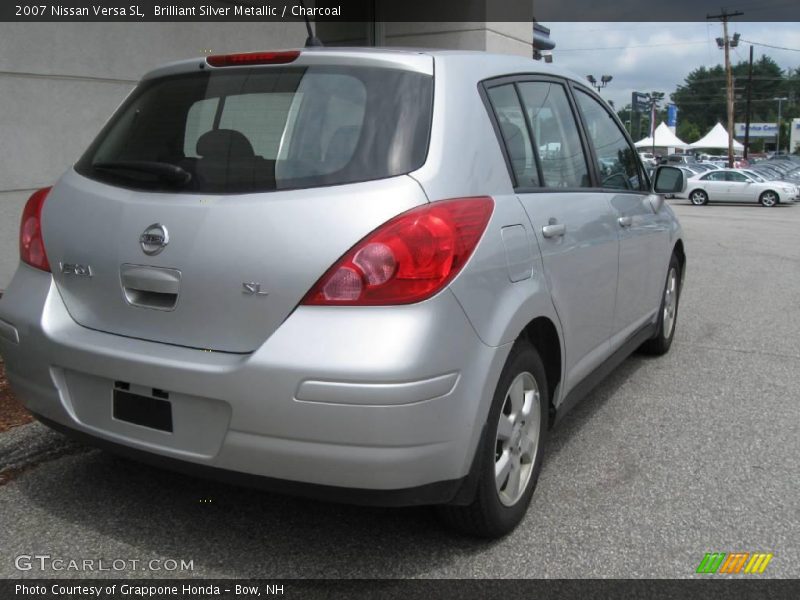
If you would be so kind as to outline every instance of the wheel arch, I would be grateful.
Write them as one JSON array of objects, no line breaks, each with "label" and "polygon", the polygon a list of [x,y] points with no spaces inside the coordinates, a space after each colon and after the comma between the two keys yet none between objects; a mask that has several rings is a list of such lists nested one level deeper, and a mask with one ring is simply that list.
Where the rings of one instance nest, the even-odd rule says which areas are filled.
[{"label": "wheel arch", "polygon": [[541,316],[534,319],[527,324],[520,334],[519,339],[523,339],[532,344],[537,351],[544,365],[548,391],[548,408],[550,424],[552,425],[555,413],[556,390],[559,389],[563,374],[562,343],[558,330],[554,322],[547,317]]},{"label": "wheel arch", "polygon": [[686,256],[684,247],[683,240],[679,238],[675,243],[673,247],[673,254],[675,254],[678,260],[681,272],[680,275],[680,287],[682,288],[685,276],[686,270]]},{"label": "wheel arch", "polygon": [[764,190],[759,194],[758,199],[761,203],[761,199],[765,194],[770,193],[774,194],[776,198],[776,204],[779,204],[781,201],[781,195],[775,190],[771,188],[769,188]]},{"label": "wheel arch", "polygon": [[692,195],[696,192],[701,192],[705,195],[706,199],[706,203],[710,201],[710,197],[707,191],[701,187],[697,187],[693,189],[687,194],[687,198],[691,201]]}]

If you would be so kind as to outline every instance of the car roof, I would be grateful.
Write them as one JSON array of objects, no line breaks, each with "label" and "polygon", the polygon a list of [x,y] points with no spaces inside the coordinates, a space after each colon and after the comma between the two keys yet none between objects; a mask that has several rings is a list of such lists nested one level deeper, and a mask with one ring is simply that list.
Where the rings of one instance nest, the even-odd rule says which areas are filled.
[{"label": "car roof", "polygon": [[[336,47],[318,48],[320,47],[279,50],[265,50],[265,52],[286,51],[300,51],[298,58],[289,64],[297,65],[328,64],[355,64],[401,68],[433,74],[433,62],[443,65],[465,66],[470,78],[477,81],[499,76],[526,73],[552,75],[585,84],[584,78],[561,67],[535,60],[529,57],[467,50],[450,50],[400,47],[396,48]],[[148,71],[142,79],[147,79],[169,75],[197,71],[198,67],[215,69],[206,64],[206,55],[165,64]]]}]

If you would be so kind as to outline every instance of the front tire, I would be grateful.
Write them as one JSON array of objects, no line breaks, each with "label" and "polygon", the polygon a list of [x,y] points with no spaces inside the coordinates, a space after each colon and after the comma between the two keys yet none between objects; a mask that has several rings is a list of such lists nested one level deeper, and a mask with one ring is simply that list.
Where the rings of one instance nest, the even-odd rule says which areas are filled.
[{"label": "front tire", "polygon": [[447,525],[463,533],[486,538],[496,538],[511,532],[525,516],[541,470],[544,441],[546,436],[549,398],[544,366],[535,348],[528,341],[518,341],[513,347],[502,372],[495,392],[487,423],[486,439],[481,450],[477,491],[471,504],[464,506],[449,505],[438,507],[440,516]]},{"label": "front tire", "polygon": [[698,206],[706,205],[708,202],[708,195],[704,190],[698,189],[691,192],[689,196],[690,201],[693,205]]},{"label": "front tire", "polygon": [[674,253],[670,259],[667,277],[660,307],[656,335],[644,343],[640,348],[643,353],[653,355],[663,355],[667,353],[671,346],[674,336],[678,312],[679,299],[681,287],[681,269],[677,257]]},{"label": "front tire", "polygon": [[762,193],[759,197],[759,202],[765,207],[773,207],[779,203],[779,199],[778,194],[771,190],[767,190]]}]

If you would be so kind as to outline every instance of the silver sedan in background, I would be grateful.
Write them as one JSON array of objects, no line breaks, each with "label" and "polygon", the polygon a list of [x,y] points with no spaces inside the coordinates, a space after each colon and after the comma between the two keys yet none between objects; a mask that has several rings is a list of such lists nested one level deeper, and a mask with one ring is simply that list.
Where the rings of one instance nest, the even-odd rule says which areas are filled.
[{"label": "silver sedan in background", "polygon": [[688,179],[685,194],[676,194],[676,197],[689,199],[691,203],[697,206],[705,205],[711,201],[739,203],[758,203],[766,207],[773,207],[780,203],[788,204],[800,201],[800,192],[797,186],[788,182],[767,180],[754,173],[739,169],[718,169]]}]

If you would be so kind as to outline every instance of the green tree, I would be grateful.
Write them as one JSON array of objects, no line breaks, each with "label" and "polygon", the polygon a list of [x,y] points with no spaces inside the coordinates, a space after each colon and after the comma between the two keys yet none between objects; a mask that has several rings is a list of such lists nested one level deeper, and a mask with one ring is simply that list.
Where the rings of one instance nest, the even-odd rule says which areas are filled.
[{"label": "green tree", "polygon": [[620,120],[629,132],[634,133],[632,127],[635,127],[635,123],[634,121],[636,117],[632,110],[631,104],[630,103],[621,109],[617,111],[617,115]]},{"label": "green tree", "polygon": [[[788,146],[790,140],[789,136],[791,129],[791,119],[800,117],[800,67],[787,70],[785,79],[780,90],[781,97],[785,97],[789,100],[783,103],[782,112],[782,119],[787,125],[787,131],[785,140],[785,146]],[[790,152],[800,154],[799,148],[787,148]]]},{"label": "green tree", "polygon": [[676,91],[670,95],[672,100],[677,106],[679,111],[679,121],[688,121],[695,124],[704,133],[718,121],[723,119],[726,111],[724,89],[725,77],[724,70],[721,65],[709,68],[703,66],[691,72],[685,79],[683,85],[679,85]]},{"label": "green tree", "polygon": [[[672,100],[679,108],[679,125],[681,120],[689,121],[697,126],[703,135],[718,121],[726,125],[727,117],[726,94],[726,79],[723,65],[717,65],[709,68],[701,67],[691,72],[671,96]],[[800,69],[784,73],[778,64],[770,57],[763,55],[754,62],[753,69],[751,122],[767,122],[776,120],[777,104],[771,99],[783,93],[787,98],[791,93],[796,100],[800,97]],[[740,122],[745,120],[748,73],[748,61],[741,61],[732,67],[735,91],[735,120]],[[791,103],[784,103],[784,107],[789,110],[795,110]]]},{"label": "green tree", "polygon": [[[763,55],[753,65],[751,122],[771,122],[777,120],[777,103],[771,99],[779,96],[785,80],[785,74],[779,66],[772,58]],[[748,62],[739,63],[733,67],[736,88],[735,117],[737,121],[741,122],[745,121],[748,78]]]},{"label": "green tree", "polygon": [[702,137],[703,133],[695,123],[679,117],[676,133],[677,137],[687,143],[693,143]]}]

